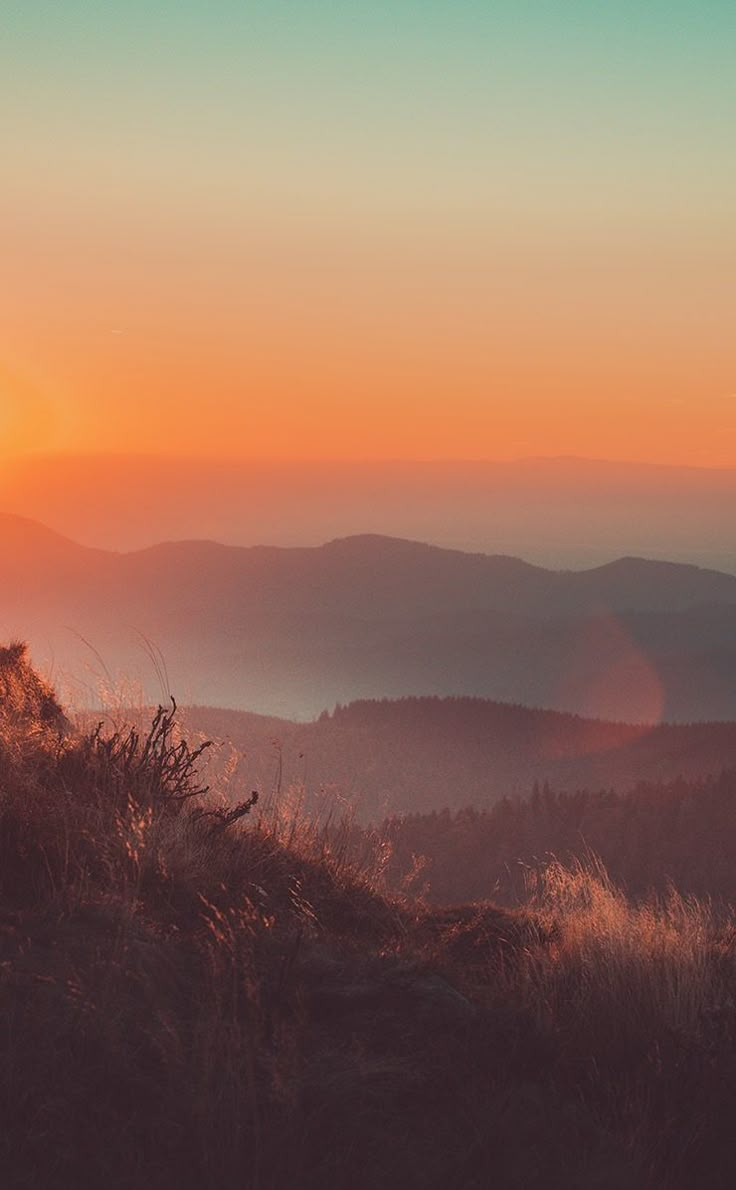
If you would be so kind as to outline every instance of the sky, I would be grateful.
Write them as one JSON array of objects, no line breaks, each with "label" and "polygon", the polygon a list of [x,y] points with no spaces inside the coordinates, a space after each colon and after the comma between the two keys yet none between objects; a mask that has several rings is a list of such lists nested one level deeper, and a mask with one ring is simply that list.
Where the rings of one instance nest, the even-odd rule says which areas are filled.
[{"label": "sky", "polygon": [[266,459],[453,459],[572,455],[720,466],[736,464],[736,149],[736,6],[725,0],[442,0],[100,0],[4,0],[0,17],[0,451],[140,451]]}]

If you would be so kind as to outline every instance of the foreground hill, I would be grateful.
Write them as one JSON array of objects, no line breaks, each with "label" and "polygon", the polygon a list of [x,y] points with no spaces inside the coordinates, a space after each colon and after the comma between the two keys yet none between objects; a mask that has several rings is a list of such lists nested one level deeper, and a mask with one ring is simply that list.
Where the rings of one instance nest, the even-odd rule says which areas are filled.
[{"label": "foreground hill", "polygon": [[629,558],[585,572],[548,571],[509,557],[468,554],[373,535],[336,541],[317,548],[231,548],[208,542],[179,542],[123,555],[84,548],[34,524],[0,517],[0,623],[6,632],[30,636],[35,659],[60,676],[88,677],[93,702],[98,681],[142,678],[148,699],[164,696],[167,680],[187,702],[248,708],[268,714],[307,719],[339,701],[414,694],[469,695],[554,708],[595,717],[641,721],[736,718],[736,576],[680,565]]},{"label": "foreground hill", "polygon": [[638,783],[700,778],[736,766],[736,723],[647,726],[582,719],[576,716],[469,698],[411,698],[395,701],[362,701],[325,713],[315,722],[303,724],[239,712],[196,707],[187,709],[187,724],[208,737],[230,742],[243,756],[240,768],[249,783],[267,792],[278,782],[282,788],[304,785],[309,797],[323,790],[332,791],[356,807],[360,819],[378,821],[386,815],[473,807],[483,810],[505,797],[530,794],[534,785],[548,784],[560,791],[627,789]]},{"label": "foreground hill", "polygon": [[0,1031],[3,1184],[10,1189],[103,1186],[116,1190],[279,1190],[284,1186],[424,1190],[471,1187],[688,1190],[699,1184],[726,1190],[736,1175],[731,1106],[736,1055],[734,926],[716,922],[709,908],[671,895],[665,904],[630,905],[600,874],[547,868],[532,906],[512,913],[484,904],[439,910],[383,895],[369,869],[352,869],[342,857],[341,835],[205,798],[197,776],[198,757],[178,739],[174,717],[160,710],[150,730],[73,736],[38,715],[25,658],[18,651],[6,661],[32,690],[0,729],[0,1011],[7,1026]]}]

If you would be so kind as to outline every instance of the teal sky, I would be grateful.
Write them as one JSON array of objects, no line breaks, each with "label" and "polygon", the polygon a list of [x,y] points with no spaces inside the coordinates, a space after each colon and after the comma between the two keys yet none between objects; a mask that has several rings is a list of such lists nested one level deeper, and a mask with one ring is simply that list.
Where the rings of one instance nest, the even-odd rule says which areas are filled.
[{"label": "teal sky", "polygon": [[[330,417],[338,453],[362,448],[391,457],[405,449],[389,436],[389,412],[399,403],[404,421],[429,403],[435,427],[450,400],[459,435],[451,453],[544,453],[559,402],[570,426],[587,410],[589,437],[552,444],[557,451],[602,454],[599,438],[624,404],[653,442],[652,421],[676,404],[679,421],[664,456],[681,462],[699,407],[711,409],[708,437],[695,448],[698,460],[721,458],[711,440],[735,391],[733,292],[736,257],[736,5],[725,0],[514,2],[414,0],[125,1],[5,0],[0,17],[0,129],[3,181],[0,197],[0,250],[10,282],[0,300],[0,361],[18,388],[63,411],[64,442],[105,441],[106,425],[94,402],[129,402],[131,422],[108,430],[118,440],[155,391],[193,417],[204,390],[248,424],[248,401],[284,402],[284,424],[303,438],[317,417]],[[279,453],[259,410],[253,449]],[[447,439],[437,430],[414,444],[417,455],[435,454]],[[547,402],[538,443],[521,430]],[[648,454],[620,431],[616,453]],[[112,343],[111,334],[134,329],[140,337]],[[522,411],[513,427],[507,415],[512,403]]]},{"label": "teal sky", "polygon": [[[95,3],[91,2],[5,3],[0,47],[6,168],[11,186],[26,193],[46,182],[67,202],[99,192],[102,200],[166,204],[175,197],[179,213],[198,206],[236,215],[244,201],[252,212],[372,218],[472,219],[479,234],[490,234],[489,216],[541,224],[578,219],[594,225],[616,220],[699,221],[722,232],[736,198],[733,139],[736,104],[736,6],[722,2],[567,3],[411,2],[248,2]],[[64,178],[55,173],[61,159],[69,166]]]}]

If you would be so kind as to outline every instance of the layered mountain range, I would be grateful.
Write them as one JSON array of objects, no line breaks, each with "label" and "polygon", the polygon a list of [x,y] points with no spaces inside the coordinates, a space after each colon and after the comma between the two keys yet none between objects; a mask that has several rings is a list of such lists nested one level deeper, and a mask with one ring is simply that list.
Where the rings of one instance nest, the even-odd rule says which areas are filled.
[{"label": "layered mountain range", "polygon": [[0,509],[37,520],[74,539],[105,548],[132,549],[184,538],[212,539],[234,545],[314,545],[327,540],[368,531],[460,549],[519,555],[542,566],[593,567],[625,554],[692,563],[736,573],[731,514],[736,500],[736,469],[672,466],[572,458],[539,458],[514,461],[251,461],[161,456],[32,454],[3,461],[0,471]]},{"label": "layered mountain range", "polygon": [[474,696],[632,722],[708,720],[736,717],[736,576],[689,565],[628,558],[587,570],[553,572],[512,557],[465,553],[410,541],[367,535],[334,540],[320,547],[233,547],[206,541],[174,542],[125,553],[94,549],[76,544],[34,522],[7,515],[0,518],[0,634],[29,639],[34,657],[67,692],[71,681],[94,703],[96,681],[142,681],[142,697],[157,699],[172,690],[181,701],[239,708],[291,718],[310,718],[335,705],[357,699],[422,695]]}]

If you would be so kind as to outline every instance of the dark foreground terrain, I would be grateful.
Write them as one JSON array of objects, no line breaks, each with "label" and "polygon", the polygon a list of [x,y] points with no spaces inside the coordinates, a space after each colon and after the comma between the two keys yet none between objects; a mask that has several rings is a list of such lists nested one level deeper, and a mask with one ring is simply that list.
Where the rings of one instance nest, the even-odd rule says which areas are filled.
[{"label": "dark foreground terrain", "polygon": [[17,649],[0,651],[0,1157],[7,1188],[109,1187],[115,1190],[337,1188],[661,1188],[732,1187],[736,1178],[736,932],[726,917],[673,891],[658,901],[627,902],[600,870],[549,866],[539,873],[527,908],[506,912],[487,903],[435,909],[380,892],[385,856],[367,840],[362,866],[348,865],[343,833],[225,803],[199,789],[198,756],[179,738],[173,713],[159,712],[149,733],[73,734],[52,696]]}]

